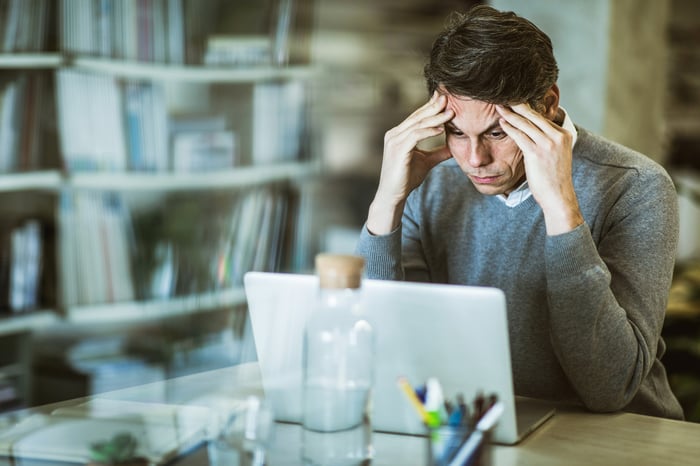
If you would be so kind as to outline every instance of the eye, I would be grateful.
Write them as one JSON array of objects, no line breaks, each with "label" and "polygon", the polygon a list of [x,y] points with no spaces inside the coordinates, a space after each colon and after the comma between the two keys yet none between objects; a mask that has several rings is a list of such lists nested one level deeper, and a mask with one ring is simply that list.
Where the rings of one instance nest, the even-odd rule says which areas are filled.
[{"label": "eye", "polygon": [[446,126],[446,132],[451,135],[456,136],[462,136],[464,133],[456,128],[451,126]]},{"label": "eye", "polygon": [[502,138],[506,137],[506,133],[500,129],[496,129],[498,130],[493,130],[486,134],[489,139],[497,140],[504,139]]}]

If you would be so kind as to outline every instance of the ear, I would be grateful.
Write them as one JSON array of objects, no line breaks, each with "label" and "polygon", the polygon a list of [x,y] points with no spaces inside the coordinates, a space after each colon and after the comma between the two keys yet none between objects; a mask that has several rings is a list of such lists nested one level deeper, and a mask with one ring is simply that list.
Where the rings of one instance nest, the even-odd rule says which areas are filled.
[{"label": "ear", "polygon": [[554,120],[558,114],[559,104],[559,90],[556,82],[545,94],[543,101],[545,106],[545,110],[544,114],[547,119]]}]

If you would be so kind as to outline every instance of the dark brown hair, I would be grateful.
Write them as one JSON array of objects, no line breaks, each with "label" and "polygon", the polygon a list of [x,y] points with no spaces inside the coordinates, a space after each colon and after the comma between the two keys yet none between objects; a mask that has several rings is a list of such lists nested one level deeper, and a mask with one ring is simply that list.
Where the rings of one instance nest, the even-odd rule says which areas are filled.
[{"label": "dark brown hair", "polygon": [[430,95],[440,86],[451,94],[492,103],[509,105],[527,102],[535,108],[540,107],[542,99],[548,89],[557,82],[558,70],[550,38],[531,22],[511,12],[501,12],[489,6],[480,5],[470,9],[466,14],[452,13],[445,30],[434,41],[428,64],[423,69]]}]

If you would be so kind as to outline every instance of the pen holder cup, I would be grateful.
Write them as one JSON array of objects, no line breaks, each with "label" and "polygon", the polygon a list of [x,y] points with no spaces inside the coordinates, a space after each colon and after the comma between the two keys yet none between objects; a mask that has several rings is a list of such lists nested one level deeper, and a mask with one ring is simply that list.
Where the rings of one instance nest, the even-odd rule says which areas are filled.
[{"label": "pen holder cup", "polygon": [[428,445],[428,458],[427,465],[432,466],[492,466],[491,456],[490,432],[473,431],[464,426],[455,426],[441,425],[441,426],[429,429],[427,437]]}]

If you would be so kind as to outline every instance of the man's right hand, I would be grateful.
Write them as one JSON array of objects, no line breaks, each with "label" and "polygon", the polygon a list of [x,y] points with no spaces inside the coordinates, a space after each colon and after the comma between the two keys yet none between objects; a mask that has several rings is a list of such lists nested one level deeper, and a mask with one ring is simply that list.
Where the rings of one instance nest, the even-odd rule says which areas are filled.
[{"label": "man's right hand", "polygon": [[387,234],[394,230],[400,223],[404,205],[409,194],[422,183],[429,171],[439,163],[451,157],[449,150],[444,145],[430,151],[422,150],[416,147],[419,142],[428,138],[439,135],[444,131],[444,124],[455,116],[453,110],[445,108],[447,101],[445,96],[435,92],[429,101],[410,115],[400,124],[385,133],[383,158],[378,189],[369,211],[367,227],[370,232],[377,235]]}]

